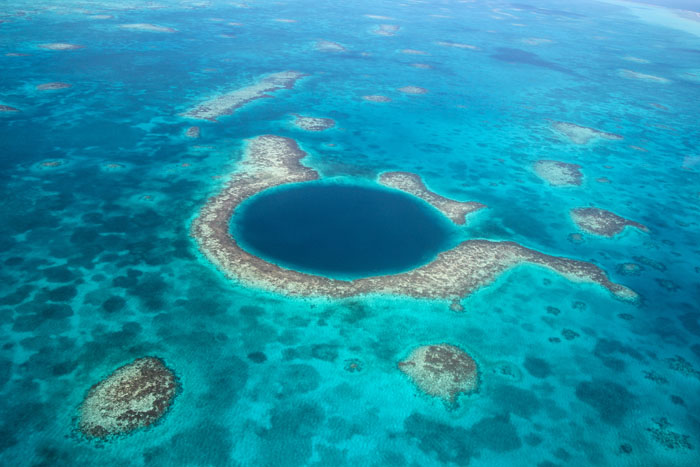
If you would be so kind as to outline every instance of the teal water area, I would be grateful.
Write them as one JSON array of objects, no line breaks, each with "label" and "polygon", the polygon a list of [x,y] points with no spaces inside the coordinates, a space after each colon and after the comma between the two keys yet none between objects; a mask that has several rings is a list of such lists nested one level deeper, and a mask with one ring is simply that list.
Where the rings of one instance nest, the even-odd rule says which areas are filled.
[{"label": "teal water area", "polygon": [[[688,28],[642,21],[625,6],[590,1],[462,2],[277,1],[145,2],[8,0],[0,8],[0,104],[20,109],[0,114],[0,465],[296,466],[393,465],[696,466],[700,455],[700,252],[698,248],[700,175],[698,122],[700,37]],[[641,295],[638,304],[619,301],[597,286],[572,282],[540,267],[518,266],[462,301],[464,313],[451,312],[445,302],[383,296],[336,300],[290,298],[249,288],[226,278],[201,255],[188,232],[193,218],[243,157],[244,139],[268,133],[294,138],[309,155],[303,162],[327,177],[350,177],[372,181],[383,171],[418,172],[431,190],[449,198],[487,204],[459,229],[463,237],[514,241],[543,252],[592,262]],[[160,356],[179,376],[183,390],[159,425],[104,443],[87,441],[74,431],[77,409],[90,387],[122,365],[145,355]],[[481,372],[481,389],[451,409],[420,392],[396,367],[416,346],[444,342],[459,346],[475,357]],[[187,120],[179,115],[211,96],[250,84],[260,75],[289,69],[309,74],[292,88],[252,103],[217,122]],[[649,233],[628,229],[615,238],[578,237],[568,210],[595,205],[648,226]],[[579,164],[584,177],[581,187],[548,186],[531,167],[541,158]],[[576,145],[550,130],[551,121],[567,121],[625,137]],[[325,132],[306,132],[290,125],[294,114],[333,118],[337,126]],[[150,23],[175,29],[171,34],[121,29],[119,24]],[[317,51],[316,40],[336,41],[348,51],[336,53]],[[73,85],[65,90],[39,91],[35,86],[56,80]],[[57,42],[80,44],[82,49],[58,51],[37,46]],[[373,34],[380,23],[401,26],[393,37]],[[667,82],[631,78],[623,70],[665,78]],[[420,86],[428,93],[408,96],[398,88]],[[183,136],[191,125],[201,126],[199,140]],[[391,102],[366,102],[365,95],[386,95]]]},{"label": "teal water area", "polygon": [[263,258],[290,268],[337,278],[353,278],[401,272],[421,265],[432,259],[440,252],[450,248],[450,235],[453,231],[447,218],[421,200],[397,191],[368,186],[330,183],[306,183],[288,187],[284,187],[259,194],[244,204],[232,218],[232,233],[237,242],[245,249]]}]

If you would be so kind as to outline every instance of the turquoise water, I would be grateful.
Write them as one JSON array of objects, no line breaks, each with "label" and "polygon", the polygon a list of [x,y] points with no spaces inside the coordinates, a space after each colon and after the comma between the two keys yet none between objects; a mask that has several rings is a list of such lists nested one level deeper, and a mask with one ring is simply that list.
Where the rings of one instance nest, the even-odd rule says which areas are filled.
[{"label": "turquoise water", "polygon": [[254,254],[290,268],[333,277],[364,277],[410,270],[431,260],[439,253],[452,247],[450,237],[453,232],[448,219],[429,205],[398,191],[369,186],[350,184],[306,183],[262,193],[254,197],[238,210],[232,220],[232,233],[241,246]]},{"label": "turquoise water", "polygon": [[[698,103],[700,99],[700,33],[694,20],[667,21],[667,9],[644,16],[629,4],[544,0],[514,5],[507,2],[306,2],[123,2],[9,1],[0,6],[0,103],[20,110],[0,113],[0,391],[0,459],[4,465],[592,465],[697,465],[700,458],[700,297]],[[522,265],[464,300],[465,313],[451,312],[443,302],[379,296],[343,300],[290,298],[242,286],[225,278],[198,251],[188,228],[209,195],[215,194],[242,155],[244,139],[268,133],[294,138],[309,155],[305,162],[326,177],[351,177],[371,182],[383,170],[418,172],[433,191],[454,199],[487,204],[459,230],[464,237],[514,241],[543,252],[593,262],[642,296],[638,304],[619,301],[597,286],[574,283],[542,268]],[[77,409],[90,387],[122,365],[147,354],[161,357],[180,377],[183,390],[160,425],[103,443],[87,441],[74,431]],[[480,365],[481,389],[452,409],[420,392],[396,367],[416,346],[443,342],[466,349]],[[210,96],[248,85],[263,74],[294,69],[310,76],[215,123],[188,120],[178,116]],[[569,236],[578,232],[568,210],[590,204],[647,225],[649,234],[630,228],[615,238]],[[580,187],[551,187],[535,175],[531,165],[541,158],[579,164],[585,177]],[[551,121],[567,121],[624,136],[622,141],[603,140],[576,146],[550,130]],[[332,118],[337,126],[324,132],[306,132],[293,126],[293,114]],[[176,33],[141,32],[117,26],[146,22],[175,29]],[[316,40],[336,41],[348,50],[339,54],[316,50]],[[84,45],[76,50],[45,50],[37,45],[61,42]],[[402,27],[391,37],[372,33],[379,23]],[[35,86],[58,81],[73,85],[65,90],[39,91]],[[629,78],[623,70],[665,78],[667,82]],[[426,88],[427,94],[411,95],[397,91],[406,85]],[[184,137],[191,125],[201,126],[199,140]],[[388,103],[365,102],[364,95],[386,95]],[[636,274],[625,273],[625,262],[642,266]],[[476,49],[445,46],[438,42],[466,44]],[[358,361],[362,371],[347,371]]]}]

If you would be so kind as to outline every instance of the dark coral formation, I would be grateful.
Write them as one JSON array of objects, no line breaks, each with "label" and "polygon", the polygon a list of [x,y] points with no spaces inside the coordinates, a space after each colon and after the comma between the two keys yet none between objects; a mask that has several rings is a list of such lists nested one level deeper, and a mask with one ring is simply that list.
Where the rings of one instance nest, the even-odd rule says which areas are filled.
[{"label": "dark coral formation", "polygon": [[351,373],[360,372],[363,370],[363,365],[362,363],[359,359],[353,358],[345,361],[344,370]]},{"label": "dark coral formation", "polygon": [[700,379],[700,372],[693,367],[691,363],[681,356],[676,355],[675,357],[666,359],[667,364],[669,369],[673,370],[685,376],[694,377]]},{"label": "dark coral formation", "polygon": [[478,391],[479,377],[477,364],[466,352],[455,346],[443,343],[444,344],[422,346],[413,350],[407,359],[398,363],[399,369],[408,376],[418,387],[422,391],[430,396],[437,397],[449,404],[455,404],[459,394],[468,394]]},{"label": "dark coral formation", "polygon": [[671,423],[664,417],[652,419],[654,426],[646,428],[654,440],[665,448],[671,450],[683,449],[692,450],[693,447],[689,440],[689,436],[671,430]]},{"label": "dark coral formation", "polygon": [[641,272],[642,268],[639,264],[633,263],[625,263],[618,265],[617,270],[618,273],[629,276],[637,275]]},{"label": "dark coral formation", "polygon": [[165,364],[162,360],[156,357],[143,357],[119,368],[103,380],[91,387],[79,410],[78,430],[87,437],[105,439],[115,436],[128,434],[140,428],[151,426],[161,419],[171,406],[179,388],[177,377]]},{"label": "dark coral formation", "polygon": [[571,211],[571,216],[573,220],[579,228],[589,233],[607,237],[612,237],[622,232],[625,227],[633,227],[646,232],[650,230],[645,226],[637,222],[626,219],[611,212],[603,209],[592,207],[585,208],[576,208]]},{"label": "dark coral formation", "polygon": [[[371,293],[399,295],[455,301],[492,282],[504,271],[524,263],[535,264],[557,272],[576,282],[594,282],[604,287],[621,299],[636,300],[637,294],[622,285],[611,282],[603,270],[593,264],[544,254],[512,242],[494,242],[486,240],[468,240],[440,254],[432,262],[413,270],[399,274],[369,277],[353,280],[339,280],[286,269],[266,261],[243,250],[230,233],[229,222],[237,206],[246,199],[266,189],[281,185],[315,180],[319,178],[318,172],[299,163],[306,154],[290,139],[266,134],[249,141],[244,158],[226,186],[215,196],[209,199],[192,225],[191,232],[203,254],[226,274],[247,285],[293,296],[323,296],[341,298]],[[452,200],[455,205],[463,204]],[[441,203],[435,206],[440,210]]]},{"label": "dark coral formation", "polygon": [[20,109],[6,105],[0,105],[0,112],[18,112],[19,110]]}]

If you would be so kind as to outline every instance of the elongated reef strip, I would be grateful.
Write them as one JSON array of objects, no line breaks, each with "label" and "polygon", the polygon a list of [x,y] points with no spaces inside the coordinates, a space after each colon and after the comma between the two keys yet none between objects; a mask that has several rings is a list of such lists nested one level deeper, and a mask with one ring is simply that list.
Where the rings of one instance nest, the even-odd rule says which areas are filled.
[{"label": "elongated reef strip", "polygon": [[243,250],[229,232],[230,221],[236,209],[244,200],[267,189],[280,185],[318,180],[319,176],[316,171],[300,163],[305,154],[292,139],[271,135],[264,135],[248,140],[243,159],[220,192],[207,200],[191,227],[191,234],[195,239],[201,252],[218,268],[228,276],[244,285],[292,296],[322,296],[340,298],[373,293],[455,301],[492,282],[505,271],[523,263],[538,265],[552,270],[575,282],[590,282],[599,284],[621,299],[636,300],[636,293],[624,286],[611,282],[604,271],[591,263],[547,255],[512,242],[500,242],[484,240],[470,240],[462,242],[452,249],[441,253],[428,264],[400,274],[369,277],[346,281],[294,271],[268,262]]},{"label": "elongated reef strip", "polygon": [[568,122],[556,121],[551,124],[552,130],[565,137],[574,144],[584,145],[589,143],[598,139],[617,140],[623,140],[622,136],[612,133],[605,132],[597,129],[583,126]]},{"label": "elongated reef strip", "polygon": [[50,82],[48,83],[44,83],[36,86],[37,91],[38,90],[44,91],[51,90],[57,90],[69,88],[72,86],[71,84],[62,82]]},{"label": "elongated reef strip", "polygon": [[627,226],[634,227],[645,232],[649,230],[646,226],[634,221],[622,217],[609,211],[603,209],[592,207],[573,209],[570,214],[573,220],[579,228],[589,233],[607,237],[612,237],[620,233]]},{"label": "elongated reef strip", "polygon": [[154,357],[145,357],[136,360],[119,368],[102,381],[92,386],[79,409],[78,429],[88,438],[105,438],[127,434],[137,429],[147,427],[157,422],[169,409],[179,389],[179,383],[174,373],[167,367],[161,359]]},{"label": "elongated reef strip", "polygon": [[153,24],[145,23],[135,23],[133,24],[121,24],[119,27],[123,29],[141,31],[149,32],[168,33],[172,33],[177,31],[172,28]]},{"label": "elongated reef strip", "polygon": [[385,172],[380,175],[379,182],[383,185],[400,190],[422,199],[430,204],[440,211],[455,224],[461,225],[465,223],[465,218],[468,214],[487,207],[486,205],[476,202],[461,202],[444,197],[429,190],[418,175],[406,172]]},{"label": "elongated reef strip", "polygon": [[291,89],[299,79],[308,75],[295,71],[285,71],[267,75],[259,78],[256,83],[212,98],[205,101],[181,115],[188,118],[207,120],[214,122],[221,116],[233,114],[236,110],[253,101],[258,99],[272,97],[265,93],[274,92],[283,89]]}]

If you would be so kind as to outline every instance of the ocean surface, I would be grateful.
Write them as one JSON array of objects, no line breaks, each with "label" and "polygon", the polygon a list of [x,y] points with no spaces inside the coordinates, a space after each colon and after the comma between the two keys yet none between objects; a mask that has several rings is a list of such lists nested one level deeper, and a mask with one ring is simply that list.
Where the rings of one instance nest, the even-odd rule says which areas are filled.
[{"label": "ocean surface", "polygon": [[[0,5],[0,192],[0,464],[30,466],[240,466],[505,466],[700,466],[700,23],[696,13],[621,1],[525,0],[525,4],[497,1],[122,1],[4,0]],[[623,302],[598,285],[573,282],[541,266],[517,266],[462,300],[463,312],[450,311],[445,301],[376,295],[344,299],[288,297],[241,285],[216,269],[199,251],[188,229],[207,199],[218,192],[243,155],[245,140],[265,133],[293,138],[309,156],[303,160],[326,180],[368,186],[385,170],[418,173],[431,190],[449,198],[488,205],[454,228],[459,239],[511,240],[540,252],[592,262],[641,296],[637,302]],[[182,389],[157,425],[103,441],[85,438],[76,427],[79,408],[90,388],[121,366],[143,356],[159,356],[178,376]],[[423,393],[396,365],[419,345],[448,343],[466,350],[479,365],[480,389],[449,406]],[[308,74],[291,88],[276,91],[212,122],[185,118],[182,114],[212,97],[251,85],[267,74],[288,70]],[[571,208],[596,206],[645,225],[649,232],[628,228],[611,239],[582,232],[570,217]],[[584,177],[580,186],[551,186],[532,169],[540,159],[578,164]],[[552,122],[569,122],[622,136],[578,144],[553,131]],[[296,115],[334,119],[334,128],[310,132],[294,125]],[[407,85],[425,89],[421,94],[400,92]],[[366,101],[367,95],[386,95],[388,102]],[[201,128],[198,139],[185,134],[192,125]],[[36,88],[55,81],[71,87]],[[43,46],[56,43],[75,44],[81,48]]]}]

